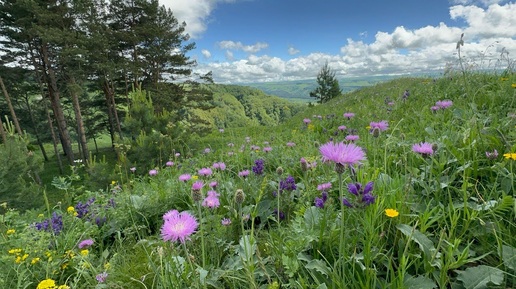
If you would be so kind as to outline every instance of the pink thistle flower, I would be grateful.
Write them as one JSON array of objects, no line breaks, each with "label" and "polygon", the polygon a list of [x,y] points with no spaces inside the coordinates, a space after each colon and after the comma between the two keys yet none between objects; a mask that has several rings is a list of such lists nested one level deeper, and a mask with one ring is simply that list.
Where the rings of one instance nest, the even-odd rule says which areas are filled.
[{"label": "pink thistle flower", "polygon": [[348,113],[344,113],[343,116],[344,117],[348,119],[349,120],[355,116],[355,114],[350,112],[346,112]]},{"label": "pink thistle flower", "polygon": [[197,181],[193,183],[192,186],[192,190],[195,191],[200,191],[204,185],[205,184],[201,181]]},{"label": "pink thistle flower", "polygon": [[224,226],[229,226],[231,224],[231,220],[228,218],[224,218],[221,220],[221,224]]},{"label": "pink thistle flower", "polygon": [[379,131],[383,131],[387,130],[389,126],[387,121],[383,120],[379,122],[370,122],[370,128],[372,132],[374,129],[378,129]]},{"label": "pink thistle flower", "polygon": [[104,283],[106,280],[108,276],[108,273],[107,272],[103,272],[96,275],[96,280],[100,283]]},{"label": "pink thistle flower", "polygon": [[90,239],[86,239],[82,241],[78,244],[78,248],[81,249],[87,248],[93,245],[94,241],[95,240]]},{"label": "pink thistle flower", "polygon": [[487,151],[485,153],[487,158],[492,160],[497,158],[499,155],[497,150],[495,148],[494,151],[491,152]]},{"label": "pink thistle flower", "polygon": [[441,109],[445,109],[452,106],[453,104],[454,103],[450,100],[444,100],[442,101],[438,101],[436,102],[436,106],[440,107]]},{"label": "pink thistle flower", "polygon": [[344,131],[347,127],[343,125],[342,125],[338,127],[339,132],[340,131]]},{"label": "pink thistle flower", "polygon": [[352,142],[353,142],[359,139],[359,136],[357,135],[347,135],[345,138],[345,140]]},{"label": "pink thistle flower", "polygon": [[294,147],[296,144],[293,142],[287,142],[286,146],[287,144],[287,147]]},{"label": "pink thistle flower", "polygon": [[272,147],[264,147],[263,150],[264,152],[268,152],[272,151]]},{"label": "pink thistle flower", "polygon": [[175,157],[177,158],[180,157],[181,154],[179,153],[175,153]]},{"label": "pink thistle flower", "polygon": [[179,179],[179,181],[185,182],[191,179],[191,175],[189,174],[183,174],[181,175],[180,175],[178,179]]},{"label": "pink thistle flower", "polygon": [[149,171],[149,175],[152,176],[156,176],[158,172],[156,169],[153,169]]},{"label": "pink thistle flower", "polygon": [[169,167],[173,166],[174,164],[175,163],[171,161],[167,161],[169,162],[166,162],[166,166]]},{"label": "pink thistle flower", "polygon": [[306,117],[303,121],[307,126],[310,122],[311,124],[311,120],[307,118]]},{"label": "pink thistle flower", "polygon": [[161,235],[163,240],[166,241],[176,242],[177,241],[184,243],[195,232],[199,224],[193,215],[185,211],[179,213],[175,211],[176,213],[172,214],[166,218],[164,223],[161,229]]},{"label": "pink thistle flower", "polygon": [[217,181],[213,181],[209,183],[209,187],[214,188],[218,186],[218,182]]},{"label": "pink thistle flower", "polygon": [[209,168],[203,168],[199,170],[198,173],[199,175],[204,176],[210,176],[212,174],[212,170]]},{"label": "pink thistle flower", "polygon": [[322,191],[329,191],[327,190],[331,189],[332,185],[329,181],[328,183],[321,184],[317,186],[317,190]]},{"label": "pink thistle flower", "polygon": [[418,144],[414,144],[412,147],[413,152],[419,153],[420,154],[425,157],[428,156],[432,155],[434,152],[431,144],[427,142],[422,142]]},{"label": "pink thistle flower", "polygon": [[244,177],[244,178],[248,176],[250,172],[249,170],[244,170],[240,172],[239,171],[238,176],[243,177]]},{"label": "pink thistle flower", "polygon": [[220,202],[218,197],[220,196],[216,191],[212,190],[211,190],[207,192],[207,197],[203,200],[202,205],[202,206],[212,208],[216,208],[220,206]]},{"label": "pink thistle flower", "polygon": [[441,108],[438,106],[432,106],[430,109],[433,111],[431,112],[435,112],[439,110]]},{"label": "pink thistle flower", "polygon": [[319,148],[322,158],[323,162],[331,161],[335,163],[343,166],[348,165],[350,166],[358,164],[365,159],[365,154],[361,147],[357,146],[351,142],[350,144],[338,143],[336,144],[332,141],[323,145]]}]

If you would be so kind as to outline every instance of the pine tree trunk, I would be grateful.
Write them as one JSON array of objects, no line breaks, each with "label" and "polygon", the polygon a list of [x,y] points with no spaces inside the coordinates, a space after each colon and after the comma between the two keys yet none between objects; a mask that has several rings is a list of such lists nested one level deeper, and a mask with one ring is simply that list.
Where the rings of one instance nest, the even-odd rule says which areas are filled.
[{"label": "pine tree trunk", "polygon": [[2,138],[3,144],[6,144],[7,142],[7,137],[6,133],[4,129],[2,119],[1,121],[2,116],[0,114],[0,134]]},{"label": "pine tree trunk", "polygon": [[48,109],[46,109],[47,113],[47,118],[53,142],[54,152],[56,157],[58,161],[58,163],[60,174],[64,174],[63,167],[60,155],[58,148],[57,140],[53,125],[53,122]]},{"label": "pine tree trunk", "polygon": [[12,119],[15,126],[15,128],[18,134],[22,137],[23,133],[20,126],[13,107],[12,104],[10,97],[7,91],[3,81],[1,77],[0,78],[0,85],[7,102],[8,106],[10,110]]},{"label": "pine tree trunk", "polygon": [[73,76],[70,79],[71,85],[70,89],[77,125],[77,130],[80,147],[82,148],[82,157],[84,164],[87,164],[89,157],[89,151],[87,145],[86,135],[85,133],[80,104],[76,88],[77,85]]},{"label": "pine tree trunk", "polygon": [[45,42],[41,46],[41,50],[43,63],[46,69],[45,70],[48,76],[48,88],[51,104],[56,120],[57,127],[60,135],[63,149],[71,165],[75,164],[74,163],[74,155],[71,143],[70,136],[68,131],[65,117],[63,112],[62,107],[60,100],[60,94],[57,86],[57,82],[54,70],[51,65],[49,60],[48,53],[48,48]]},{"label": "pine tree trunk", "polygon": [[25,102],[28,110],[32,125],[34,129],[34,132],[38,145],[39,146],[45,161],[47,161],[49,160],[42,142],[38,132],[37,125],[35,121],[34,115],[31,108],[28,97],[25,97]]},{"label": "pine tree trunk", "polygon": [[109,132],[110,134],[113,149],[115,143],[114,136],[115,132],[114,123],[114,119],[113,112],[111,107],[110,96],[109,97],[110,92],[110,88],[108,83],[105,79],[102,85],[104,93],[106,104],[108,111]]}]

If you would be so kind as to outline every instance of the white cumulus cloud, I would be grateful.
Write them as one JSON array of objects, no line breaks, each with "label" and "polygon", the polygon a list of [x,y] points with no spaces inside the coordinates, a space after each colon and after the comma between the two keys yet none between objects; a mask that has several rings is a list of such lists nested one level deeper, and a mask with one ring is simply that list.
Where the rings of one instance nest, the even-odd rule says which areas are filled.
[{"label": "white cumulus cloud", "polygon": [[205,49],[202,49],[201,52],[206,59],[212,58],[211,57],[211,52]]},{"label": "white cumulus cloud", "polygon": [[[505,69],[508,64],[507,56],[513,57],[516,52],[516,4],[511,2],[501,5],[501,1],[475,1],[490,6],[468,5],[469,1],[455,1],[457,5],[449,7],[450,19],[463,20],[464,27],[449,26],[442,22],[434,26],[430,25],[414,29],[399,26],[391,31],[377,31],[372,40],[367,43],[363,37],[356,39],[349,38],[338,54],[312,53],[295,57],[287,60],[271,55],[256,55],[258,51],[268,48],[268,44],[260,42],[248,46],[236,41],[220,41],[218,47],[226,50],[226,62],[201,63],[198,68],[203,72],[212,71],[215,82],[228,83],[292,80],[315,78],[326,61],[338,76],[352,76],[382,74],[400,74],[438,72],[444,72],[445,68],[459,69],[459,64],[456,44],[463,32],[465,45],[460,47],[461,56],[468,67],[490,69]],[[231,51],[242,51],[247,52],[243,59],[235,59],[232,53],[228,56]],[[291,46],[288,51],[292,56],[297,50]]]}]

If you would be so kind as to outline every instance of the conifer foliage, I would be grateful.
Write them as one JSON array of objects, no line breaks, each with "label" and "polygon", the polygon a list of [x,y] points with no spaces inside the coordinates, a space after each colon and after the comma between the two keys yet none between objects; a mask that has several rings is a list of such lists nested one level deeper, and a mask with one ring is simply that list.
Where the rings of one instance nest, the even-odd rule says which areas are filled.
[{"label": "conifer foliage", "polygon": [[310,92],[310,97],[316,98],[318,103],[324,103],[340,95],[341,91],[338,81],[336,78],[335,73],[329,66],[327,62],[321,69],[317,77],[317,81],[318,87],[314,90]]}]

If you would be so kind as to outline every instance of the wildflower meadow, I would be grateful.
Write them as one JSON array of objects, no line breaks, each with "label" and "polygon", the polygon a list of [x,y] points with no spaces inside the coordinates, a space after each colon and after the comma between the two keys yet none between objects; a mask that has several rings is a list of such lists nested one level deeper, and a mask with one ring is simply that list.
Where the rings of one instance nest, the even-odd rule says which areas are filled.
[{"label": "wildflower meadow", "polygon": [[122,150],[109,174],[110,182],[104,184],[105,189],[94,190],[80,182],[86,175],[84,165],[76,164],[63,189],[60,201],[52,202],[45,193],[39,197],[40,207],[21,212],[4,203],[0,221],[0,288],[74,289],[85,288],[373,288],[477,288],[516,288],[516,190],[516,75],[468,72],[467,78],[458,73],[432,78],[402,78],[352,92],[320,105],[312,106],[276,127],[257,126],[217,130],[197,140],[188,150],[179,149],[151,167],[142,167],[125,161]]}]

